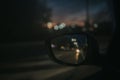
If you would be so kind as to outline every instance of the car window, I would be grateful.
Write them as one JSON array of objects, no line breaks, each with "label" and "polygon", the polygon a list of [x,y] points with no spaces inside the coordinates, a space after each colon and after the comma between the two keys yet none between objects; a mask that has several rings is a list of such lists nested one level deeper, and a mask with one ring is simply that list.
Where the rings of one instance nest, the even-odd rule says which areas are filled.
[{"label": "car window", "polygon": [[99,44],[100,49],[100,53],[103,54],[106,52],[110,41],[111,40],[114,26],[113,27],[114,18],[113,20],[111,5],[106,1],[108,0],[7,0],[9,4],[6,4],[6,0],[3,4],[4,4],[0,9],[1,9],[1,13],[0,17],[1,21],[0,34],[0,60],[1,64],[0,68],[1,74],[0,76],[1,80],[69,80],[82,79],[92,75],[96,73],[97,72],[101,71],[101,68],[96,66],[83,65],[78,67],[71,67],[60,65],[57,64],[50,60],[48,56],[49,50],[47,49],[44,41],[50,37],[56,35],[56,34],[60,34],[68,32],[85,32],[89,31],[97,40]]}]

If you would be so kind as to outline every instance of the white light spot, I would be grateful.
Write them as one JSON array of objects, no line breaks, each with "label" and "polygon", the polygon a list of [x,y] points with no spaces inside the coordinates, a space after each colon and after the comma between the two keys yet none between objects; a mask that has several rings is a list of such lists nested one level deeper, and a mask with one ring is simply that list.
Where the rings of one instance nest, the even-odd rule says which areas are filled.
[{"label": "white light spot", "polygon": [[55,45],[53,44],[50,45],[52,46],[50,47],[55,48]]},{"label": "white light spot", "polygon": [[59,25],[59,29],[63,29],[66,25],[67,24],[63,23]]},{"label": "white light spot", "polygon": [[71,41],[74,42],[77,40],[74,38],[72,38]]},{"label": "white light spot", "polygon": [[61,49],[65,50],[65,47],[63,46],[61,46]]},{"label": "white light spot", "polygon": [[78,45],[78,43],[76,42],[74,42],[74,45]]},{"label": "white light spot", "polygon": [[98,28],[98,24],[94,24],[94,28]]},{"label": "white light spot", "polygon": [[54,30],[59,30],[59,28],[56,24],[56,26],[54,26]]}]

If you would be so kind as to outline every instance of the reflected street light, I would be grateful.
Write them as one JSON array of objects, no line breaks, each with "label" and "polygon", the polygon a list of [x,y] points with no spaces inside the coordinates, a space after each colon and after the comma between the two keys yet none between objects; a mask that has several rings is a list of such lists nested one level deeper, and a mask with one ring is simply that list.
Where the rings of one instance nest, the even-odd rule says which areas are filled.
[{"label": "reflected street light", "polygon": [[50,22],[47,23],[47,28],[50,29],[53,27],[53,24]]}]

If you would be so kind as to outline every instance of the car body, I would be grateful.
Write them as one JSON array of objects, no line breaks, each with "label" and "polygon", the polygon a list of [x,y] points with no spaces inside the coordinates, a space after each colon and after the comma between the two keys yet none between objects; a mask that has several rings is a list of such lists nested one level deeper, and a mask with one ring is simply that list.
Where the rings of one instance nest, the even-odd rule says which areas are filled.
[{"label": "car body", "polygon": [[[39,27],[34,25],[35,24],[37,25],[41,23],[39,23],[34,20],[38,14],[38,13],[40,13],[35,11],[36,0],[17,0],[19,1],[13,0],[7,0],[9,1],[4,1],[0,3],[5,5],[1,6],[1,30],[0,51],[0,60],[1,64],[0,69],[0,79],[3,80],[108,80],[106,79],[119,80],[120,78],[119,76],[120,72],[120,65],[119,60],[120,62],[120,58],[119,52],[120,54],[119,45],[119,36],[120,28],[119,30],[120,22],[120,15],[119,11],[120,5],[119,0],[111,0],[107,2],[110,2],[112,14],[114,26],[113,31],[112,37],[110,41],[110,43],[107,49],[106,54],[100,56],[98,55],[99,51],[97,49],[99,48],[97,43],[95,43],[96,41],[90,34],[90,38],[91,37],[88,43],[92,45],[92,50],[93,52],[89,54],[90,61],[85,64],[82,63],[78,65],[72,65],[58,61],[55,57],[51,51],[51,45],[49,44],[52,39],[61,34],[55,31],[54,36],[50,33],[53,30],[50,30],[46,31],[46,28],[41,28],[41,31],[39,31]],[[51,61],[47,54],[48,54],[54,58],[53,60],[58,63],[55,63]],[[67,29],[64,29],[64,31],[60,30],[59,32],[60,32],[65,35],[65,33]],[[45,15],[43,16],[39,16],[46,20],[47,22]],[[80,52],[77,48],[75,52]],[[47,10],[49,11],[50,9],[45,8],[46,12]],[[72,31],[69,29],[67,34]],[[91,52],[91,48],[89,48],[89,52]],[[79,29],[74,30],[77,32]],[[73,34],[77,34],[75,33],[70,33]],[[42,6],[40,6],[40,10]],[[7,15],[4,13],[8,13]],[[8,4],[5,3],[8,2]],[[50,14],[47,15],[50,16]],[[2,8],[4,7],[5,9]],[[83,33],[78,33],[81,34]],[[47,35],[49,34],[50,36]],[[56,64],[59,63],[61,64]],[[65,65],[60,65],[63,64]]]}]

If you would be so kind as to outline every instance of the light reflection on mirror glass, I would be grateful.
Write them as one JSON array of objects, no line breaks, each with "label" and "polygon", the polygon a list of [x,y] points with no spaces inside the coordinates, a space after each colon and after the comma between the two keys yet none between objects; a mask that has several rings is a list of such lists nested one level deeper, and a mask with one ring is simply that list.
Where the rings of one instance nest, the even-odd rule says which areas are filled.
[{"label": "light reflection on mirror glass", "polygon": [[74,64],[82,63],[85,59],[86,57],[87,48],[88,44],[87,41],[87,37],[86,35],[76,34],[74,35],[67,35],[59,37],[56,38],[52,40],[51,44],[52,50],[54,54],[57,59],[67,63]]}]

